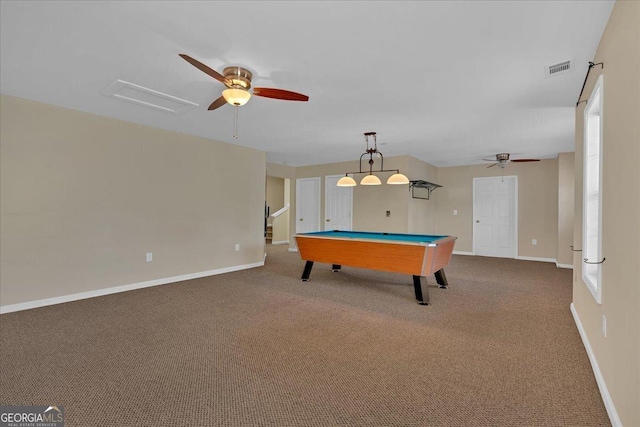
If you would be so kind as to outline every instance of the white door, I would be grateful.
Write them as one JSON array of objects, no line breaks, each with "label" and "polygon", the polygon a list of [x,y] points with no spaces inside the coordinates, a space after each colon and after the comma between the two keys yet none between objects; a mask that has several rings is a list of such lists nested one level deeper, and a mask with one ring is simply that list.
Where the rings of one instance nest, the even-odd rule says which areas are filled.
[{"label": "white door", "polygon": [[352,230],[352,209],[353,187],[338,187],[336,182],[345,175],[338,175],[334,176],[325,176],[325,230]]},{"label": "white door", "polygon": [[475,255],[512,258],[516,258],[517,254],[517,176],[507,176],[506,177],[474,178],[473,185],[473,213],[474,226],[473,238]]},{"label": "white door", "polygon": [[321,230],[320,221],[320,187],[321,181],[319,177],[313,178],[296,179],[296,233],[312,232]]}]

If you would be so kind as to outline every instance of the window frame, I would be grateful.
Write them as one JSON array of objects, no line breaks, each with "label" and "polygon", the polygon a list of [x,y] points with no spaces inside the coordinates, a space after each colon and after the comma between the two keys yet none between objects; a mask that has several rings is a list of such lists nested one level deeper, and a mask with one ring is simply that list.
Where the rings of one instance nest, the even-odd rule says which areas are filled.
[{"label": "window frame", "polygon": [[[603,156],[603,111],[604,100],[603,79],[603,75],[599,75],[585,108],[583,115],[584,119],[583,128],[583,186],[582,191],[583,195],[582,254],[582,279],[598,304],[601,304],[602,292],[602,264],[595,264],[596,274],[592,275],[587,273],[587,259],[590,263],[602,261],[602,208]],[[588,239],[587,234],[588,190],[588,175],[590,171],[588,167],[590,150],[589,149],[590,137],[589,128],[589,116],[594,115],[593,111],[597,108],[599,110],[598,149],[598,185],[597,204],[598,208],[597,241],[594,242]],[[597,255],[596,259],[588,259],[587,250],[593,243],[597,244]]]}]

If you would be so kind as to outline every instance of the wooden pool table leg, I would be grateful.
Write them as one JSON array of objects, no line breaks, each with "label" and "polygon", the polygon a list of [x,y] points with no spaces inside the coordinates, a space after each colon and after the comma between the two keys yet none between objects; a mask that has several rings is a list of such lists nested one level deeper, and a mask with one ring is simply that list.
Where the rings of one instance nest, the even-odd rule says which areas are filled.
[{"label": "wooden pool table leg", "polygon": [[427,285],[427,278],[423,276],[419,276],[413,275],[414,288],[415,292],[415,297],[420,305],[429,305],[429,295]]},{"label": "wooden pool table leg", "polygon": [[445,273],[443,269],[441,269],[434,273],[436,280],[439,285],[439,288],[446,289],[448,285],[448,284]]},{"label": "wooden pool table leg", "polygon": [[339,272],[341,269],[341,265],[333,264],[332,265],[332,271],[335,272]]},{"label": "wooden pool table leg", "polygon": [[306,262],[301,279],[303,281],[308,281],[309,279],[310,273],[312,269],[314,262],[312,261],[306,261]]}]

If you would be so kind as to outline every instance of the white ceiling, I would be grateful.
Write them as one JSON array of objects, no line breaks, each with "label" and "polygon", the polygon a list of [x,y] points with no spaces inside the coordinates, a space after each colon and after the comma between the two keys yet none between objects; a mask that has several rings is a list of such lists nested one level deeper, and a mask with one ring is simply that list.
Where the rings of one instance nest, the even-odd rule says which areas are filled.
[{"label": "white ceiling", "polygon": [[[115,2],[1,1],[1,93],[266,151],[268,161],[294,166],[356,160],[365,149],[363,132],[377,131],[379,147],[385,156],[409,154],[438,167],[482,163],[481,158],[508,151],[515,158],[553,158],[560,152],[573,151],[575,105],[587,71],[612,8],[613,1],[432,1],[424,2],[380,1],[258,2],[121,1]],[[179,57],[184,52],[220,72],[228,65],[241,65],[254,72],[253,86],[281,88],[309,95],[309,102],[294,102],[255,97],[238,110],[238,139],[233,138],[234,108],[228,104],[213,112],[206,109],[225,87]],[[117,78],[199,104],[198,108],[176,115],[111,98],[100,93]],[[575,69],[565,74],[545,79],[544,67],[573,58]]]}]

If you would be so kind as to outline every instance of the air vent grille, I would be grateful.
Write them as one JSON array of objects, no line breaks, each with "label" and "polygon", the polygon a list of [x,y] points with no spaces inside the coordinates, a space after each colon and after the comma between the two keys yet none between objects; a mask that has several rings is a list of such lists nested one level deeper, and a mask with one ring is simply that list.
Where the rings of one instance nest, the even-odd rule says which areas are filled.
[{"label": "air vent grille", "polygon": [[572,68],[573,63],[573,59],[565,61],[553,65],[545,66],[545,78],[553,77],[562,74],[568,73]]}]

